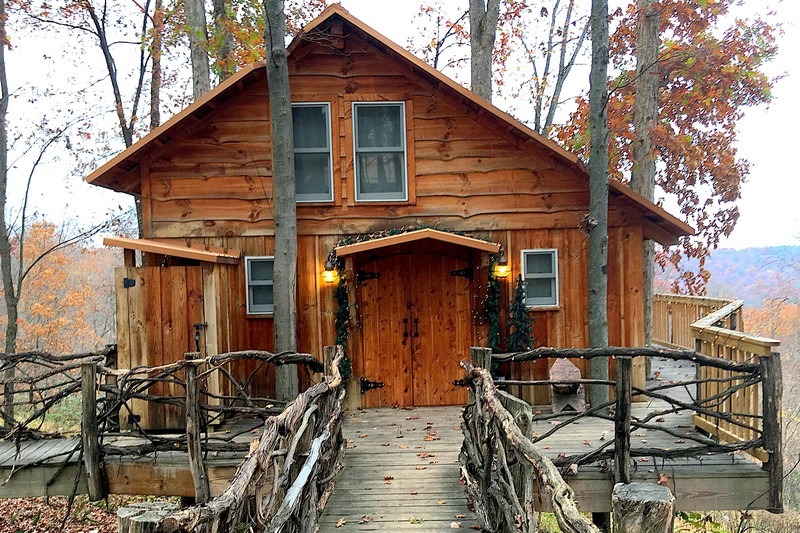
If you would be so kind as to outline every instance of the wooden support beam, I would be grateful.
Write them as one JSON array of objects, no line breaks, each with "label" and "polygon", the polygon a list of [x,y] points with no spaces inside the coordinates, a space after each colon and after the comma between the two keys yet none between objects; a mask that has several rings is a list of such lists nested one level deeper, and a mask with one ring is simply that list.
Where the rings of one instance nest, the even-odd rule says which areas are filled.
[{"label": "wooden support beam", "polygon": [[332,375],[332,365],[337,353],[338,346],[332,345],[328,345],[323,348],[324,375],[328,376]]},{"label": "wooden support beam", "polygon": [[632,385],[631,381],[632,371],[632,358],[628,356],[617,357],[617,388],[615,419],[615,447],[614,478],[616,483],[630,483],[631,445],[630,439],[631,421],[631,405]]},{"label": "wooden support beam", "polygon": [[671,533],[673,530],[675,499],[669,489],[665,486],[652,483],[617,483],[612,493],[613,532],[618,533]]},{"label": "wooden support beam", "polygon": [[[199,404],[199,389],[197,381],[197,367],[192,364],[186,366],[185,372],[186,382],[186,434],[190,468],[194,484],[196,501],[201,504],[210,501],[210,486],[203,460],[201,440],[201,416]],[[185,353],[185,360],[190,361],[200,357],[200,353],[194,352]]]},{"label": "wooden support beam", "polygon": [[83,451],[83,462],[86,472],[89,497],[90,501],[98,501],[104,499],[107,495],[106,485],[103,478],[101,464],[96,405],[96,378],[97,368],[95,362],[81,364],[82,411],[81,418],[81,436]]},{"label": "wooden support beam", "polygon": [[763,434],[764,447],[769,454],[769,461],[763,466],[769,473],[770,482],[768,511],[779,514],[783,512],[783,469],[781,424],[782,418],[782,371],[779,353],[773,353],[768,357],[760,357],[759,362],[763,379],[762,386]]}]

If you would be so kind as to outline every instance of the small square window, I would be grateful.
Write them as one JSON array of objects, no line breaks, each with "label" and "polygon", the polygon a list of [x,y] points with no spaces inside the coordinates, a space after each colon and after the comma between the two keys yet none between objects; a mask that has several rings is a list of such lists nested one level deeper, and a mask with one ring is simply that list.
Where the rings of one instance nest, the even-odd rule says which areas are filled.
[{"label": "small square window", "polygon": [[407,182],[406,131],[405,124],[405,106],[404,102],[388,103],[384,102],[374,103],[359,102],[353,104],[355,174],[356,180],[356,199],[360,201],[400,201],[408,199]]},{"label": "small square window", "polygon": [[549,307],[558,306],[558,274],[557,249],[546,249],[542,250],[522,250],[522,261],[524,272],[524,278],[526,286],[526,306],[531,307]]},{"label": "small square window", "polygon": [[333,182],[331,150],[330,103],[302,103],[292,105],[296,193],[297,202],[325,202],[333,200]]},{"label": "small square window", "polygon": [[273,279],[274,257],[245,257],[247,288],[247,310],[248,314],[272,314],[274,311],[273,288]]}]

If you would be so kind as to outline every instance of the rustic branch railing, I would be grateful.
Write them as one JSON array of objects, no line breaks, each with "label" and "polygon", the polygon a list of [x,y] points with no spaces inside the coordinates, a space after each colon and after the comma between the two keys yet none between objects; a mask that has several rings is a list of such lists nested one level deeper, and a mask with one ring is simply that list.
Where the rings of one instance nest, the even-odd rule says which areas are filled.
[{"label": "rustic branch railing", "polygon": [[[532,444],[525,420],[530,420],[532,416],[528,404],[497,390],[488,370],[464,362],[467,383],[470,388],[470,400],[464,412],[462,427],[464,442],[460,456],[466,491],[484,531],[519,531],[530,533],[537,531],[536,512],[533,499],[532,473],[551,499],[552,507],[561,530],[567,532],[600,532],[597,528],[579,512],[573,500],[573,491],[564,480],[554,464]],[[472,361],[490,367],[491,353],[489,349],[472,348]],[[512,415],[503,403],[513,407],[517,415]]]},{"label": "rustic branch railing", "polygon": [[334,359],[334,347],[326,347],[325,359],[331,374],[322,382],[310,388],[289,404],[283,412],[267,419],[260,439],[254,445],[225,491],[210,502],[171,513],[161,521],[160,530],[169,533],[180,531],[237,531],[255,528],[259,530],[291,532],[310,532],[315,530],[318,517],[332,490],[333,479],[340,466],[345,444],[341,434],[342,408],[345,393],[339,367],[342,356],[340,348]]}]

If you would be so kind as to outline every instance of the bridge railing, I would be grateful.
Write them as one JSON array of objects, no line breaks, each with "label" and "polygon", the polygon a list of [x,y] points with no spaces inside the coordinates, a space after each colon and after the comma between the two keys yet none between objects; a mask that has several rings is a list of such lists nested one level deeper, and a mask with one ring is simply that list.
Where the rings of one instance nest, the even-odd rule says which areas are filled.
[{"label": "bridge railing", "polygon": [[223,493],[207,502],[171,513],[161,520],[158,530],[170,533],[180,531],[233,531],[256,530],[292,532],[313,531],[319,515],[332,491],[334,475],[339,467],[345,446],[341,431],[342,417],[345,389],[339,368],[342,357],[341,348],[325,347],[325,379],[302,393],[279,414],[266,419],[260,438],[251,447],[251,451],[240,465],[234,477]]},{"label": "bridge railing", "polygon": [[541,453],[530,440],[529,423],[533,415],[529,405],[497,389],[487,369],[491,367],[491,350],[482,348],[473,348],[471,353],[474,366],[467,362],[462,363],[467,373],[466,382],[470,389],[470,400],[464,412],[462,427],[464,442],[460,456],[466,489],[483,531],[519,531],[530,533],[537,531],[536,508],[531,480],[535,478],[550,497],[553,511],[562,531],[600,532],[576,507],[571,487],[565,482],[554,463]]}]

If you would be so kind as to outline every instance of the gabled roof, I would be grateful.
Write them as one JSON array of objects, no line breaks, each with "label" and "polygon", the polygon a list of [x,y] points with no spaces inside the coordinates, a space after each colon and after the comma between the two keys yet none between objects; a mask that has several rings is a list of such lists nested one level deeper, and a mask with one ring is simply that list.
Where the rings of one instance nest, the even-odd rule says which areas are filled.
[{"label": "gabled roof", "polygon": [[[406,67],[409,71],[459,99],[476,114],[496,121],[513,136],[521,141],[544,149],[560,162],[586,176],[587,170],[579,158],[470,91],[426,63],[352,15],[339,4],[332,4],[306,26],[287,48],[287,54],[291,57],[308,42],[308,35],[321,30],[324,25],[341,19],[349,25],[349,30]],[[86,177],[87,182],[121,192],[141,195],[141,183],[137,173],[140,163],[149,153],[158,149],[205,117],[230,96],[240,93],[263,77],[263,70],[265,63],[261,61],[243,68],[155,130]],[[621,197],[626,204],[643,210],[649,223],[645,229],[645,237],[666,244],[676,243],[678,236],[695,234],[693,228],[621,183],[612,181],[609,185],[612,196]]]},{"label": "gabled roof", "polygon": [[429,239],[489,253],[498,253],[501,244],[487,242],[474,238],[427,228],[424,229],[378,238],[363,242],[335,247],[337,256],[342,257],[353,254],[375,250],[386,247]]}]

